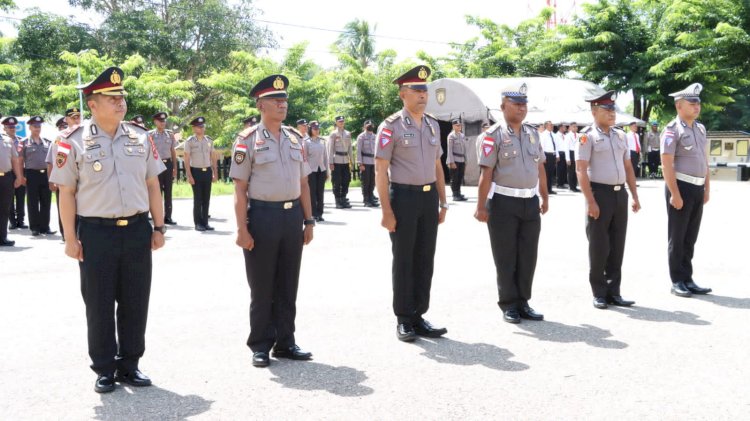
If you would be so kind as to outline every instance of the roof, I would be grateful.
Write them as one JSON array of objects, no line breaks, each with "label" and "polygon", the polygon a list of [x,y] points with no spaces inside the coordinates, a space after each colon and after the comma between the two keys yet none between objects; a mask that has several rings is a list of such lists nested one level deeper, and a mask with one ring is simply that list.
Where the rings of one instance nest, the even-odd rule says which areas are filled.
[{"label": "roof", "polygon": [[750,137],[750,133],[742,131],[707,131],[707,137],[735,138],[738,137]]},{"label": "roof", "polygon": [[[548,120],[554,123],[575,122],[582,126],[594,123],[589,104],[585,101],[585,97],[604,94],[604,89],[590,82],[571,79],[530,77],[528,78],[447,78],[435,80],[428,85],[429,97],[426,111],[434,115],[441,120],[448,120],[459,117],[467,122],[486,121],[502,121],[503,117],[500,108],[502,88],[512,83],[526,82],[528,88],[528,113],[525,123],[540,124]],[[636,120],[641,125],[646,125],[643,121],[623,112],[618,107],[616,124],[628,124]]]}]

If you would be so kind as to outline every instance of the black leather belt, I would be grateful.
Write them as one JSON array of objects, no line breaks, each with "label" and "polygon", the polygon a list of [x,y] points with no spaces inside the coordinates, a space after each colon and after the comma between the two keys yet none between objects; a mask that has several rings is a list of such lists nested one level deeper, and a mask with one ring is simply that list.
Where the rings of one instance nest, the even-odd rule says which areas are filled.
[{"label": "black leather belt", "polygon": [[391,187],[395,189],[414,191],[423,192],[428,192],[435,189],[436,185],[434,182],[429,184],[423,185],[414,185],[395,183],[391,183]]},{"label": "black leather belt", "polygon": [[287,201],[266,201],[251,199],[250,204],[251,207],[260,207],[278,209],[290,209],[298,207],[300,203],[298,199]]},{"label": "black leather belt", "polygon": [[454,151],[453,155],[456,156],[460,157],[464,157],[464,154],[455,153]]},{"label": "black leather belt", "polygon": [[607,184],[593,182],[589,183],[591,184],[592,189],[596,189],[614,191],[616,192],[624,189],[624,184],[611,185]]},{"label": "black leather belt", "polygon": [[25,171],[36,172],[43,174],[47,173],[46,172],[46,169],[34,169],[26,168]]},{"label": "black leather belt", "polygon": [[162,162],[165,163],[171,162],[171,158],[169,159],[162,159]]},{"label": "black leather belt", "polygon": [[199,170],[203,172],[205,172],[212,168],[210,167],[192,167],[191,165],[191,169],[194,170]]},{"label": "black leather belt", "polygon": [[347,156],[350,155],[346,152],[335,152],[335,155],[340,156]]},{"label": "black leather belt", "polygon": [[363,157],[368,157],[373,158],[374,156],[374,154],[370,154],[362,152],[363,153],[361,153]]},{"label": "black leather belt", "polygon": [[110,218],[90,217],[78,216],[78,220],[90,223],[108,226],[113,226],[124,227],[141,220],[147,220],[148,212],[142,212],[144,213],[139,213],[132,216],[121,218]]}]

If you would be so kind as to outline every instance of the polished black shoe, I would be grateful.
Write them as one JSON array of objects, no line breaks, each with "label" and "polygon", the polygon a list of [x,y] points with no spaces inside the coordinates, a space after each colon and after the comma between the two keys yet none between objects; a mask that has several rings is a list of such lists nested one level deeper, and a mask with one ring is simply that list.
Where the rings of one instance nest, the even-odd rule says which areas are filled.
[{"label": "polished black shoe", "polygon": [[692,281],[688,281],[684,283],[684,284],[689,291],[694,294],[703,295],[710,293],[712,290],[711,288],[707,288],[701,287],[696,284]]},{"label": "polished black shoe", "polygon": [[459,195],[458,197],[454,197],[453,201],[468,201],[468,197],[467,199],[464,195]]},{"label": "polished black shoe", "polygon": [[321,216],[318,217],[318,222],[323,222],[326,220]]},{"label": "polished black shoe", "polygon": [[690,297],[692,296],[692,292],[688,289],[684,282],[677,282],[672,285],[671,289],[671,293],[677,296],[682,297]]},{"label": "polished black shoe", "polygon": [[36,230],[32,230],[32,236],[40,236],[41,234],[41,232]]},{"label": "polished black shoe", "polygon": [[434,327],[431,323],[425,320],[422,320],[414,325],[414,332],[419,336],[434,338],[440,337],[447,333],[447,329]]},{"label": "polished black shoe", "polygon": [[0,246],[9,247],[11,247],[15,245],[15,241],[10,240],[6,239],[0,239]]},{"label": "polished black shoe", "polygon": [[593,306],[598,309],[606,309],[608,308],[607,301],[604,297],[595,297],[593,301]]},{"label": "polished black shoe", "polygon": [[115,374],[115,380],[120,383],[124,383],[136,387],[144,387],[151,386],[152,382],[150,378],[142,373],[137,369],[129,372],[123,372],[118,370]]},{"label": "polished black shoe", "polygon": [[270,363],[269,356],[267,352],[256,352],[254,353],[253,354],[252,361],[252,365],[255,367],[268,367]]},{"label": "polished black shoe", "polygon": [[400,341],[405,342],[413,342],[416,338],[416,334],[414,328],[411,324],[399,323],[397,326],[397,337]]},{"label": "polished black shoe", "polygon": [[18,228],[21,229],[28,229],[29,227],[29,226],[22,222],[18,224]]},{"label": "polished black shoe", "polygon": [[503,320],[508,323],[510,323],[517,324],[521,322],[521,317],[519,311],[516,309],[509,309],[504,311],[503,316]]},{"label": "polished black shoe", "polygon": [[537,321],[541,321],[545,319],[544,318],[543,314],[537,312],[529,306],[526,306],[518,312],[521,318],[531,320]]},{"label": "polished black shoe", "polygon": [[613,295],[615,296],[611,296],[607,297],[607,303],[612,305],[619,306],[629,307],[635,304],[635,301],[627,300],[623,299],[622,296],[618,295]]},{"label": "polished black shoe", "polygon": [[14,230],[18,228],[18,224],[15,222],[10,222],[9,224],[9,228],[10,230]]},{"label": "polished black shoe", "polygon": [[552,190],[549,190],[548,193],[550,195],[555,195],[558,193]]},{"label": "polished black shoe", "polygon": [[107,393],[111,392],[115,390],[115,378],[113,374],[102,374],[97,377],[94,387],[95,392],[100,393]]},{"label": "polished black shoe", "polygon": [[164,223],[168,225],[177,225],[177,223],[173,220],[170,218],[165,218]]},{"label": "polished black shoe", "polygon": [[312,353],[304,351],[297,345],[294,345],[288,348],[273,348],[273,357],[278,358],[283,358],[295,360],[310,360],[312,357]]},{"label": "polished black shoe", "polygon": [[53,235],[57,233],[57,231],[50,230],[49,228],[40,232],[42,233],[40,234],[49,235]]},{"label": "polished black shoe", "polygon": [[209,225],[205,225],[204,227],[206,231],[214,231],[215,229],[215,228]]},{"label": "polished black shoe", "polygon": [[352,206],[349,201],[342,201],[342,208],[347,209],[352,208]]},{"label": "polished black shoe", "polygon": [[202,225],[196,225],[195,228],[196,231],[202,231],[200,232],[206,231],[206,227]]}]

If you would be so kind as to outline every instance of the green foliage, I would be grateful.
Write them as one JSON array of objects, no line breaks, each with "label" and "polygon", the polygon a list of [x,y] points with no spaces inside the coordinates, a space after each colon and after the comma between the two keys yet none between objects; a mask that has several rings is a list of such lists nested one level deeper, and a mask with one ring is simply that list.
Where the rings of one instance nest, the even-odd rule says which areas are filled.
[{"label": "green foliage", "polygon": [[[344,32],[339,36],[335,45],[338,47],[339,51],[346,54],[358,62],[361,67],[365,68],[376,59],[375,44],[368,21],[356,19],[347,23],[344,28]],[[378,27],[375,24],[373,31]]]}]

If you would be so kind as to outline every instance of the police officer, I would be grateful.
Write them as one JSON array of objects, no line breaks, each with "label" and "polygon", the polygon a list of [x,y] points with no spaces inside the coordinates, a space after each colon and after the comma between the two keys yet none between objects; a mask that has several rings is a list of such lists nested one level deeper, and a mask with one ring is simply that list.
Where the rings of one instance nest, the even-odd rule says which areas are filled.
[{"label": "police officer", "polygon": [[350,132],[344,129],[345,120],[343,116],[337,116],[335,119],[336,127],[332,133],[328,136],[328,153],[330,161],[330,167],[332,174],[333,192],[336,199],[336,209],[351,208],[347,195],[351,178],[350,166],[352,153],[352,144]]},{"label": "police officer", "polygon": [[451,121],[453,130],[447,137],[447,149],[446,164],[448,165],[451,179],[451,187],[454,201],[465,201],[468,199],[461,194],[461,186],[463,182],[465,167],[465,158],[467,151],[467,140],[465,136],[462,132],[462,124],[460,119],[454,119]]},{"label": "police officer", "polygon": [[561,123],[557,131],[554,135],[555,149],[556,147],[557,153],[556,180],[558,188],[564,188],[567,181],[567,175],[566,150],[567,148],[565,139],[566,137],[568,126],[566,123]]},{"label": "police officer", "polygon": [[305,119],[299,119],[296,121],[296,125],[297,133],[298,133],[302,136],[303,140],[307,137],[308,131],[308,121]]},{"label": "police officer", "polygon": [[252,365],[258,367],[269,366],[269,352],[273,349],[273,357],[307,361],[313,356],[296,345],[295,334],[296,301],[303,245],[312,242],[315,221],[312,217],[308,182],[309,166],[305,161],[303,144],[281,124],[287,115],[287,96],[288,79],[282,75],[271,75],[258,83],[250,92],[261,115],[261,124],[244,130],[238,135],[233,148],[233,164],[229,173],[235,184],[235,209],[238,232],[236,243],[243,248],[247,279],[251,292],[250,315],[250,333],[247,343],[253,353]]},{"label": "police officer", "polygon": [[247,128],[252,127],[258,123],[258,120],[256,116],[252,116],[243,120],[244,129],[245,128]]},{"label": "police officer", "polygon": [[[122,70],[112,66],[89,84],[80,86],[92,116],[85,124],[60,137],[51,178],[60,188],[62,220],[67,233],[65,248],[66,255],[79,261],[81,276],[81,289],[86,309],[89,355],[92,361],[91,367],[98,375],[94,388],[96,392],[103,393],[114,391],[115,381],[133,386],[150,386],[152,381],[139,371],[139,361],[145,350],[145,334],[152,270],[152,251],[164,246],[163,213],[157,175],[165,169],[156,152],[149,143],[145,131],[139,126],[122,120],[127,111]],[[149,211],[154,219],[154,228],[148,222]]]},{"label": "police officer", "polygon": [[[26,194],[25,179],[21,178],[21,184],[15,187],[10,208],[10,229],[13,230],[17,228],[24,229],[30,227],[24,223],[25,215],[25,210]],[[23,147],[23,140],[16,135],[16,127],[19,121],[14,117],[7,117],[1,121],[6,134],[13,143],[19,157]],[[15,173],[10,176],[15,177]]]},{"label": "police officer", "polygon": [[311,168],[311,172],[308,176],[308,181],[310,192],[312,214],[314,219],[318,222],[323,222],[324,200],[324,193],[325,183],[328,178],[328,173],[329,161],[324,141],[320,136],[320,126],[318,121],[312,121],[309,126],[309,135],[305,140],[305,150],[308,164]]},{"label": "police officer", "polygon": [[621,270],[624,252],[628,216],[627,211],[628,195],[624,188],[625,181],[632,195],[632,211],[637,213],[640,208],[634,174],[624,132],[614,126],[616,118],[615,103],[616,91],[609,91],[602,95],[595,95],[585,100],[590,103],[594,124],[584,129],[581,133],[575,153],[578,180],[586,202],[587,219],[586,224],[586,232],[589,243],[589,260],[590,264],[589,281],[594,295],[593,306],[599,309],[606,309],[609,304],[620,306],[632,306],[634,302],[623,299],[620,290],[622,274]]},{"label": "police officer", "polygon": [[645,134],[645,138],[647,150],[647,162],[649,170],[649,178],[656,178],[658,173],[658,169],[661,164],[660,155],[660,138],[658,128],[658,123],[655,121],[651,121],[651,130]]},{"label": "police officer", "polygon": [[58,131],[62,131],[68,128],[68,125],[66,121],[65,122],[65,117],[62,117],[56,121],[55,125]]},{"label": "police officer", "polygon": [[392,266],[393,307],[397,320],[397,339],[407,342],[414,341],[416,336],[439,337],[447,333],[447,329],[433,326],[422,317],[428,311],[436,245],[438,225],[444,221],[448,206],[445,195],[445,181],[441,160],[440,130],[438,120],[424,112],[428,100],[427,81],[431,71],[427,66],[416,66],[393,81],[399,85],[399,96],[404,105],[403,109],[391,115],[380,125],[377,136],[376,164],[376,183],[379,195],[382,199],[382,226],[388,230],[392,244],[393,261]]},{"label": "police officer", "polygon": [[213,227],[208,224],[208,219],[212,182],[217,181],[217,162],[212,159],[213,145],[212,139],[205,135],[205,118],[201,116],[194,119],[190,122],[194,134],[187,139],[184,145],[184,162],[187,178],[192,188],[194,200],[193,209],[193,218],[196,231],[214,231]]},{"label": "police officer", "polygon": [[569,129],[565,136],[564,148],[566,149],[567,175],[568,184],[571,191],[576,192],[581,192],[578,188],[578,183],[576,173],[576,168],[575,149],[578,139],[578,128],[577,123],[573,122],[569,124]]},{"label": "police officer", "polygon": [[146,126],[145,125],[145,120],[143,116],[144,115],[137,114],[131,119],[131,123],[133,123],[137,125],[146,130],[148,130]]},{"label": "police officer", "polygon": [[[59,119],[56,125],[60,131],[69,131],[71,132],[79,126],[81,121],[81,114],[79,109],[75,107],[66,110],[62,119],[64,124],[63,129]],[[55,193],[57,212],[58,210],[58,226],[64,243],[65,240],[64,227],[61,220],[59,204],[60,202],[60,196],[58,188],[56,184],[50,182],[49,185],[50,190]],[[57,153],[57,144],[59,140],[59,136],[48,150],[48,153],[46,159],[48,174],[51,174]]]},{"label": "police officer", "polygon": [[376,146],[374,129],[374,125],[371,120],[366,120],[363,126],[364,130],[357,138],[356,149],[357,147],[357,161],[361,176],[361,184],[364,206],[367,207],[379,207],[379,200],[374,196],[375,180],[375,154]]},{"label": "police officer", "polygon": [[65,111],[65,120],[69,128],[80,125],[81,123],[81,113],[79,109],[75,107],[71,107]]},{"label": "police officer", "polygon": [[713,289],[698,286],[694,281],[692,260],[702,218],[703,206],[709,201],[710,185],[710,173],[708,165],[706,130],[704,125],[697,121],[701,110],[700,94],[703,86],[695,82],[683,90],[670,94],[674,99],[678,116],[668,124],[662,133],[660,146],[667,205],[668,227],[668,261],[673,294],[682,297],[689,297],[693,294],[709,294]]},{"label": "police officer", "polygon": [[8,224],[14,192],[14,187],[20,186],[23,180],[23,175],[21,165],[19,158],[18,151],[12,139],[4,134],[0,134],[0,247],[5,247],[14,246],[15,242],[7,238]]},{"label": "police officer", "polygon": [[544,129],[540,134],[540,141],[543,147],[545,154],[545,171],[547,179],[548,194],[554,195],[556,193],[553,188],[552,184],[555,176],[556,166],[558,158],[557,144],[554,138],[553,127],[551,121],[547,121],[543,125]]},{"label": "police officer", "polygon": [[175,148],[178,144],[173,132],[166,128],[168,114],[165,112],[157,112],[151,117],[156,128],[148,132],[149,139],[155,147],[162,162],[167,170],[159,174],[159,179],[160,189],[164,198],[164,223],[170,225],[175,225],[176,223],[172,218],[172,191],[173,183],[177,176],[177,157]]},{"label": "police officer", "polygon": [[51,235],[57,233],[50,229],[51,192],[49,187],[48,172],[46,161],[46,157],[52,141],[41,137],[41,126],[44,120],[41,116],[32,116],[27,122],[30,134],[22,143],[22,150],[20,154],[21,164],[24,169],[28,199],[28,209],[30,226],[33,236],[38,236],[42,234]]},{"label": "police officer", "polygon": [[475,218],[481,222],[487,222],[496,269],[499,298],[498,304],[502,311],[504,320],[510,323],[520,323],[521,318],[532,320],[543,320],[543,315],[533,310],[529,305],[537,257],[538,243],[541,226],[541,216],[548,210],[548,199],[544,169],[545,155],[536,129],[523,123],[527,113],[527,85],[523,82],[511,84],[503,89],[501,107],[506,125],[496,124],[481,134],[482,144],[479,153],[480,175],[478,197],[483,198],[487,196],[494,187],[488,210],[484,200],[478,200]]}]

